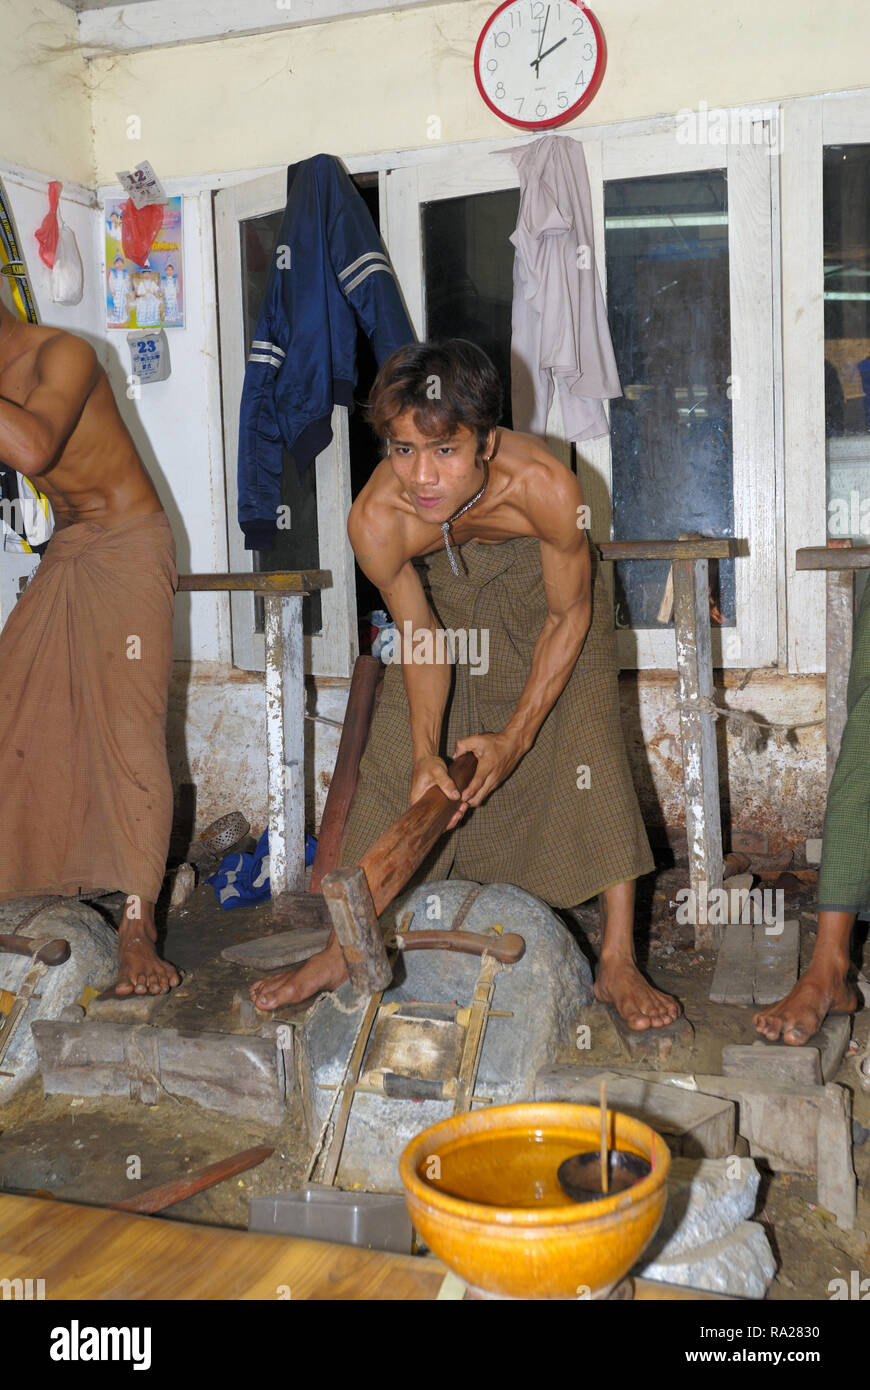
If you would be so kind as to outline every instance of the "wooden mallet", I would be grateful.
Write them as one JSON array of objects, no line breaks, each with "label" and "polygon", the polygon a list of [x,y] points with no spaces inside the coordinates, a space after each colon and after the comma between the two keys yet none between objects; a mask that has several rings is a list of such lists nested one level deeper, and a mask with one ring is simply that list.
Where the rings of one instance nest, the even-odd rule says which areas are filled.
[{"label": "wooden mallet", "polygon": [[[355,867],[340,867],[325,874],[321,886],[353,989],[362,994],[374,994],[386,988],[392,979],[392,968],[378,919],[414,873],[444,831],[458,806],[437,787],[432,787],[380,837]],[[486,951],[508,962],[520,959],[524,949],[522,938],[510,935],[495,939],[478,933],[424,932],[426,947],[464,950],[478,955]],[[465,753],[449,765],[449,775],[461,793],[469,785],[478,764],[474,753]]]}]

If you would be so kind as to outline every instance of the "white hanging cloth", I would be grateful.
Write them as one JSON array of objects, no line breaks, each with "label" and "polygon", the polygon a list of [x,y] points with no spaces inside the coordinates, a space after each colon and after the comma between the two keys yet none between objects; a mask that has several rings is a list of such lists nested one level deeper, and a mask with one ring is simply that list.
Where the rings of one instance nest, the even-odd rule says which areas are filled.
[{"label": "white hanging cloth", "polygon": [[518,224],[510,239],[515,248],[511,359],[513,428],[544,436],[555,383],[558,387],[566,440],[583,441],[609,432],[603,401],[622,395],[603,297],[595,265],[591,199],[583,145],[569,137],[548,135],[511,153],[519,173],[521,193]]}]

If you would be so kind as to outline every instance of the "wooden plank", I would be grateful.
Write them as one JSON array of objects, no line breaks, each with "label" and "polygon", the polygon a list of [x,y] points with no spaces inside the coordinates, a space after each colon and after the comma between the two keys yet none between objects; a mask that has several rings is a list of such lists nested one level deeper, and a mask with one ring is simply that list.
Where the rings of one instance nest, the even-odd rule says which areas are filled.
[{"label": "wooden plank", "polygon": [[434,1300],[448,1271],[437,1259],[392,1255],[347,1246],[218,1228],[172,1220],[154,1221],[148,1217],[75,1204],[2,1194],[0,1198],[0,1264],[5,1278],[41,1277],[44,1281],[46,1300],[294,1300]]},{"label": "wooden plank", "polygon": [[722,1071],[724,1076],[772,1081],[805,1087],[822,1084],[822,1074],[818,1049],[807,1045],[799,1046],[759,1042],[749,1045],[726,1045],[722,1052]]},{"label": "wooden plank", "polygon": [[722,886],[723,866],[715,717],[690,706],[713,695],[711,638],[710,633],[707,560],[673,560],[675,630],[681,750],[686,798],[686,819],[691,887],[696,905],[695,948],[715,947],[722,929],[708,922],[706,908],[709,892]]},{"label": "wooden plank", "polygon": [[724,929],[719,949],[709,996],[712,1002],[724,1004],[743,1005],[753,1003],[753,927],[747,924],[729,924]]},{"label": "wooden plank", "polygon": [[791,920],[777,925],[775,932],[761,924],[753,924],[752,929],[752,954],[753,1002],[760,1005],[772,1004],[785,997],[797,980],[799,971],[799,924],[797,920]]},{"label": "wooden plank", "polygon": [[179,575],[178,592],[222,591],[292,594],[304,594],[332,587],[332,573],[328,570],[257,572],[246,573],[208,573]]},{"label": "wooden plank", "polygon": [[601,558],[606,561],[667,559],[676,560],[725,559],[736,554],[736,541],[730,538],[702,539],[688,540],[645,540],[598,542],[597,547]]},{"label": "wooden plank", "polygon": [[273,916],[283,912],[282,898],[286,893],[303,888],[305,871],[304,764],[305,695],[303,661],[302,595],[269,595],[265,599],[266,672],[265,677],[267,773],[268,781],[270,877]]},{"label": "wooden plank", "polygon": [[821,570],[827,571],[856,570],[870,567],[870,546],[853,546],[843,549],[831,546],[799,548],[796,552],[796,561],[795,568],[800,571]]}]

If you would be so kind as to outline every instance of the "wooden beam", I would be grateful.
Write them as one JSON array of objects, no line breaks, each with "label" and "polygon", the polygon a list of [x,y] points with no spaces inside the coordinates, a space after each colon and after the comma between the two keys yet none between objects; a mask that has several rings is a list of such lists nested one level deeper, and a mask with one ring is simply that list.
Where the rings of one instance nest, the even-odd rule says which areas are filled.
[{"label": "wooden beam", "polygon": [[725,559],[736,555],[737,543],[733,538],[702,539],[696,540],[646,540],[601,542],[596,545],[602,559],[607,561],[628,560],[650,560],[661,559],[676,560]]},{"label": "wooden beam", "polygon": [[178,592],[243,591],[265,593],[303,594],[332,587],[332,573],[327,570],[310,571],[286,571],[188,574],[179,576]]},{"label": "wooden beam", "polygon": [[796,570],[813,570],[840,571],[861,569],[870,567],[870,546],[854,546],[847,548],[842,548],[831,545],[823,547],[807,547],[796,550]]}]

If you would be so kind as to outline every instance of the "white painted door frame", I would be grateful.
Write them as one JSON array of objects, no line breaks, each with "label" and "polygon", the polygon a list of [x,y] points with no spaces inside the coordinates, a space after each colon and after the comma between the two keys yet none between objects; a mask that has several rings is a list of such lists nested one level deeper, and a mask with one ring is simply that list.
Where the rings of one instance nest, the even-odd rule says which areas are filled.
[{"label": "white painted door frame", "polygon": [[[674,122],[656,122],[656,129],[636,134],[608,133],[604,139],[583,139],[593,201],[597,263],[602,286],[606,285],[604,262],[604,182],[610,180],[719,168],[727,169],[731,295],[731,373],[737,388],[733,400],[735,534],[747,540],[746,553],[736,563],[737,627],[712,631],[714,666],[753,667],[773,665],[777,659],[776,439],[774,406],[775,340],[773,331],[775,282],[771,192],[776,161],[764,141],[724,145],[679,143]],[[382,223],[415,330],[425,336],[424,274],[421,223],[421,206],[431,201],[516,187],[519,181],[509,150],[489,147],[391,170],[385,181],[385,217]],[[611,442],[605,437],[582,444],[583,480],[592,515],[592,533],[596,540],[610,539]],[[619,661],[623,668],[672,669],[675,663],[672,631],[641,629],[617,633]],[[552,415],[547,430],[555,434],[559,423]]]},{"label": "white painted door frame", "polygon": [[[223,189],[214,195],[224,436],[228,514],[228,543],[230,570],[253,571],[253,554],[244,548],[244,537],[238,525],[237,464],[240,408],[245,359],[240,223],[284,209],[286,198],[286,170],[282,170]],[[333,588],[321,591],[322,628],[319,634],[305,640],[305,672],[320,676],[349,677],[358,651],[354,558],[345,525],[351,504],[350,465],[346,408],[336,407],[333,413],[333,441],[316,459],[319,568],[332,571]],[[234,592],[232,602],[233,661],[240,669],[265,670],[265,638],[254,631],[254,595]]]}]

